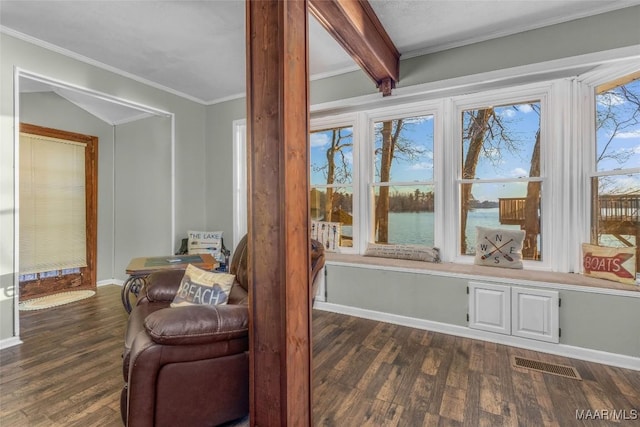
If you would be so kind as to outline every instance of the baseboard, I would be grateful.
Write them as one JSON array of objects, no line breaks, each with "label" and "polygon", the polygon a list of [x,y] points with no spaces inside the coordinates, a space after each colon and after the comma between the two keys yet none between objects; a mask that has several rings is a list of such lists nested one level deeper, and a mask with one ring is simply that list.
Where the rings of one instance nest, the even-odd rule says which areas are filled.
[{"label": "baseboard", "polygon": [[316,309],[395,324],[457,336],[486,341],[572,358],[640,371],[640,358],[624,355],[562,344],[557,344],[486,332],[465,327],[381,312],[320,301],[316,300],[314,307]]},{"label": "baseboard", "polygon": [[[0,341],[0,350],[22,344],[22,342],[19,337],[13,337],[1,340]],[[98,287],[110,285],[114,285],[121,286],[123,285],[124,281],[116,279],[107,279],[96,282],[96,286]]]},{"label": "baseboard", "polygon": [[124,281],[116,279],[105,279],[107,280],[102,280],[97,282],[97,287],[105,286],[108,285],[112,285],[123,286],[124,282]]},{"label": "baseboard", "polygon": [[23,343],[22,342],[18,337],[12,337],[6,339],[0,340],[0,350],[3,349],[15,346]]}]

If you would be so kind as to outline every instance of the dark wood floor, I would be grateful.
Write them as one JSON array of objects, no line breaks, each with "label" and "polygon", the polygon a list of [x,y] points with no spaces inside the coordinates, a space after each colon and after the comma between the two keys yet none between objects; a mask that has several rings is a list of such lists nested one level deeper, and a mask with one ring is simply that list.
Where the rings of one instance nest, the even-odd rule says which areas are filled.
[{"label": "dark wood floor", "polygon": [[[504,346],[315,310],[314,316],[314,422],[320,426],[560,426],[640,426],[640,420],[611,420],[614,416],[631,418],[640,411],[640,372],[547,355]],[[121,365],[122,338],[126,315],[120,304],[119,286],[100,287],[96,297],[53,309],[21,313],[22,345],[0,351],[0,426],[120,426],[119,395],[122,386]],[[581,381],[511,367],[510,358],[513,354],[576,367],[582,377]],[[576,411],[589,411],[592,417],[607,411],[609,420],[576,421]]]},{"label": "dark wood floor", "polygon": [[[316,311],[314,315],[314,423],[325,426],[557,426],[639,426],[640,419],[622,421],[598,420],[577,421],[575,411],[616,411],[616,417],[640,418],[640,372],[580,361],[491,343],[324,312]],[[575,367],[584,380],[571,379],[510,366],[512,355]]]},{"label": "dark wood floor", "polygon": [[127,316],[120,302],[120,286],[106,286],[99,288],[96,296],[74,303],[46,310],[20,312],[22,344],[0,351],[0,426],[121,426],[119,411],[119,394],[123,384],[121,358],[125,323]]}]

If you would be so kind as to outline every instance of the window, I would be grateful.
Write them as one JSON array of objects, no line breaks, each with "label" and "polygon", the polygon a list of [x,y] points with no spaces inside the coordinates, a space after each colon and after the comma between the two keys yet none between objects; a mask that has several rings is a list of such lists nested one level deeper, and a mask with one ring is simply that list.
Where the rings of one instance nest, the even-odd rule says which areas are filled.
[{"label": "window", "polygon": [[495,106],[485,106],[461,110],[461,163],[459,179],[460,208],[460,255],[475,255],[476,239],[476,226],[522,229],[526,232],[523,250],[523,259],[542,260],[541,233],[541,194],[542,190],[541,159],[541,102],[535,99]]},{"label": "window", "polygon": [[595,100],[595,154],[591,170],[591,242],[605,246],[623,247],[638,246],[640,234],[640,73],[636,73],[596,87]]},{"label": "window", "polygon": [[374,122],[374,179],[372,184],[374,200],[370,216],[373,220],[373,233],[376,243],[409,244],[434,245],[434,209],[435,205],[434,166],[434,115],[422,115]]},{"label": "window", "polygon": [[311,189],[310,200],[312,221],[333,222],[341,224],[338,246],[343,247],[353,247],[353,173],[354,149],[353,126],[342,126],[313,131],[310,136],[310,177]]},{"label": "window", "polygon": [[314,131],[311,137],[311,219],[338,222],[342,225],[341,248],[341,252],[364,253],[369,242],[389,244],[415,244],[439,247],[442,261],[470,263],[476,247],[476,226],[523,230],[525,234],[523,253],[525,268],[566,272],[582,272],[581,243],[588,241],[607,246],[640,246],[640,76],[638,60],[619,65],[602,67],[579,76],[506,87],[404,103],[398,100],[384,107],[352,113],[314,118]]},{"label": "window", "polygon": [[[58,270],[87,266],[86,223],[86,209],[85,143],[20,132],[20,274],[41,273],[42,278],[60,274]],[[42,273],[53,271],[48,275]]]}]

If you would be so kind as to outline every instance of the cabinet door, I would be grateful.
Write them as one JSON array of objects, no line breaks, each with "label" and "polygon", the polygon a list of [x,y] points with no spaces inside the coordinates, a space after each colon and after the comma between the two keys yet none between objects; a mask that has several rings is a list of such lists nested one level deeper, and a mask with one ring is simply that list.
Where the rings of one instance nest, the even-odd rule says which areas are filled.
[{"label": "cabinet door", "polygon": [[469,282],[469,327],[471,328],[504,334],[510,334],[511,330],[510,286],[473,282]]},{"label": "cabinet door", "polygon": [[512,335],[527,338],[556,343],[559,342],[559,326],[558,291],[553,291],[513,287],[511,296],[512,300]]}]

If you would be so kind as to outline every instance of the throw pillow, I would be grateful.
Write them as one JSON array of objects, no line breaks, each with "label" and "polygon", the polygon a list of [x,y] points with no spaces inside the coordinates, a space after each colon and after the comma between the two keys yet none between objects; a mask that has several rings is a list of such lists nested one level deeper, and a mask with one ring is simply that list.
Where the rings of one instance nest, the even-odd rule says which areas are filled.
[{"label": "throw pillow", "polygon": [[188,254],[210,254],[219,261],[222,247],[223,231],[188,231]]},{"label": "throw pillow", "polygon": [[194,305],[218,305],[227,304],[230,291],[235,279],[234,275],[223,273],[216,273],[204,270],[189,264],[186,269],[178,290],[170,306],[175,307]]},{"label": "throw pillow", "polygon": [[584,275],[610,280],[628,284],[636,284],[636,247],[626,247],[622,248],[614,247],[606,247],[584,243],[582,245]]},{"label": "throw pillow", "polygon": [[369,243],[365,252],[364,256],[413,260],[438,263],[440,262],[440,253],[438,248],[418,245],[402,244],[377,244]]},{"label": "throw pillow", "polygon": [[474,263],[478,265],[517,269],[523,269],[522,256],[522,250],[525,233],[523,230],[515,230],[496,228],[491,228],[476,226],[477,233],[476,248]]}]

